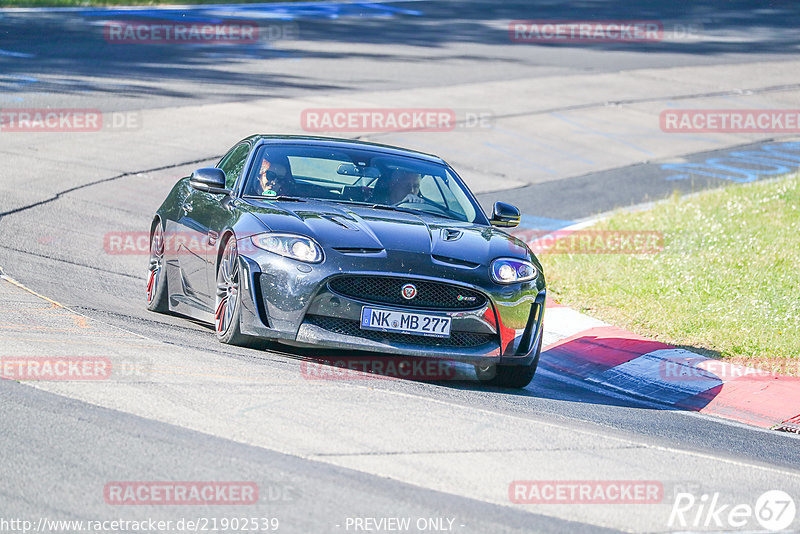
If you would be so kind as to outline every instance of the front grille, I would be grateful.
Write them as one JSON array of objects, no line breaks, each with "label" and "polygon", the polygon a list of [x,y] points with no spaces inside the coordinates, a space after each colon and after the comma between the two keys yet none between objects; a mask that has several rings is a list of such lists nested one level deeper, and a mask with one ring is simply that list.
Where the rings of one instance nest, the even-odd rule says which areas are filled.
[{"label": "front grille", "polygon": [[[331,280],[328,285],[331,290],[344,296],[372,303],[420,308],[447,310],[463,310],[480,308],[486,304],[486,297],[479,292],[444,283],[421,280],[413,280],[393,277],[371,276],[342,276]],[[417,294],[414,298],[409,300],[402,297],[401,288],[408,283],[413,283],[417,290]]]},{"label": "front grille", "polygon": [[306,322],[333,333],[387,343],[397,343],[437,347],[458,347],[462,348],[477,347],[490,343],[496,342],[496,336],[492,334],[467,332],[451,332],[450,338],[437,338],[390,332],[385,332],[361,329],[358,321],[325,316],[311,315],[306,317]]}]

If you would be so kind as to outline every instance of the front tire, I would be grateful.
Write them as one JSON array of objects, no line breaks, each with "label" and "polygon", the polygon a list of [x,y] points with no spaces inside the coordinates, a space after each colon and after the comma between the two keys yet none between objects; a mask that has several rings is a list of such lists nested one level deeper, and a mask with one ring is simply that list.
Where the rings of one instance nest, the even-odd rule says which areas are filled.
[{"label": "front tire", "polygon": [[494,364],[486,366],[476,365],[475,368],[478,378],[483,384],[497,387],[519,389],[523,388],[530,384],[535,374],[538,364],[542,346],[542,339],[540,335],[540,340],[537,347],[535,356],[531,363],[527,366],[519,365],[500,365]]},{"label": "front tire", "polygon": [[159,220],[153,230],[150,242],[150,257],[146,289],[147,309],[159,313],[169,313],[167,281],[165,270],[164,251],[165,249],[163,231]]},{"label": "front tire", "polygon": [[225,244],[217,274],[217,293],[215,313],[215,328],[218,340],[223,343],[240,346],[245,346],[251,343],[251,338],[241,333],[240,326],[241,308],[240,273],[237,247],[235,237],[231,236]]}]

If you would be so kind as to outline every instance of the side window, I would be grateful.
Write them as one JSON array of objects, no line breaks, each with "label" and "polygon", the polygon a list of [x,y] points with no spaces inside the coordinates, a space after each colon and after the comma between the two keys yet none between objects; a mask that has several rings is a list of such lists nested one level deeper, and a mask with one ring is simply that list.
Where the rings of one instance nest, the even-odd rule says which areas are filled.
[{"label": "side window", "polygon": [[475,214],[474,210],[470,210],[472,205],[461,189],[453,182],[448,183],[443,177],[436,177],[436,183],[444,198],[444,202],[450,212],[464,218],[469,221],[474,220]]},{"label": "side window", "polygon": [[246,142],[237,146],[224,156],[217,166],[225,173],[226,179],[226,188],[232,189],[237,179],[241,173],[248,155],[250,148]]},{"label": "side window", "polygon": [[440,189],[438,186],[434,177],[430,175],[426,175],[421,178],[419,192],[421,196],[435,203],[445,209],[447,209],[447,204],[443,197]]}]

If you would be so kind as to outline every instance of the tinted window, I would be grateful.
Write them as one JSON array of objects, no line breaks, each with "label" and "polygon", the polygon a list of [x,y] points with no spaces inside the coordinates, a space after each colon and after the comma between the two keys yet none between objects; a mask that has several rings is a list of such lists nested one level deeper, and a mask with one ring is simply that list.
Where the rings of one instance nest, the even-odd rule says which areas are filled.
[{"label": "tinted window", "polygon": [[259,147],[244,189],[244,195],[271,198],[287,196],[334,201],[344,203],[392,206],[404,211],[413,211],[462,221],[475,222],[481,211],[473,204],[462,182],[444,166],[410,157],[388,155],[376,151],[356,149],[329,149],[314,147],[271,144]]},{"label": "tinted window", "polygon": [[245,143],[237,146],[230,151],[227,155],[223,157],[217,167],[225,172],[226,180],[226,188],[232,189],[244,166],[249,150],[249,145]]}]

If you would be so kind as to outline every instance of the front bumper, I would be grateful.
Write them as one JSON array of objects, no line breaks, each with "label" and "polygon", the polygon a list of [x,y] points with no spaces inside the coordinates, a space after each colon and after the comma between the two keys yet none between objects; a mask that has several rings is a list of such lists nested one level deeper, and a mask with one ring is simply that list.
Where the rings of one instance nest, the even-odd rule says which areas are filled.
[{"label": "front bumper", "polygon": [[[240,257],[240,274],[242,302],[240,326],[242,333],[292,345],[328,349],[367,351],[389,354],[446,359],[468,363],[526,365],[531,363],[541,338],[546,292],[543,278],[510,286],[499,286],[490,281],[485,270],[433,265],[420,265],[421,259],[417,257],[404,258],[396,252],[390,262],[385,256],[367,257],[344,255],[327,259],[324,263],[311,265],[265,252]],[[487,302],[479,307],[466,310],[447,310],[401,306],[407,311],[451,316],[451,337],[446,339],[362,330],[359,326],[362,307],[366,305],[385,308],[398,307],[350,297],[334,291],[327,285],[334,277],[351,275],[377,276],[441,282],[480,292],[487,297]],[[395,265],[401,268],[387,272],[386,265]]]}]

